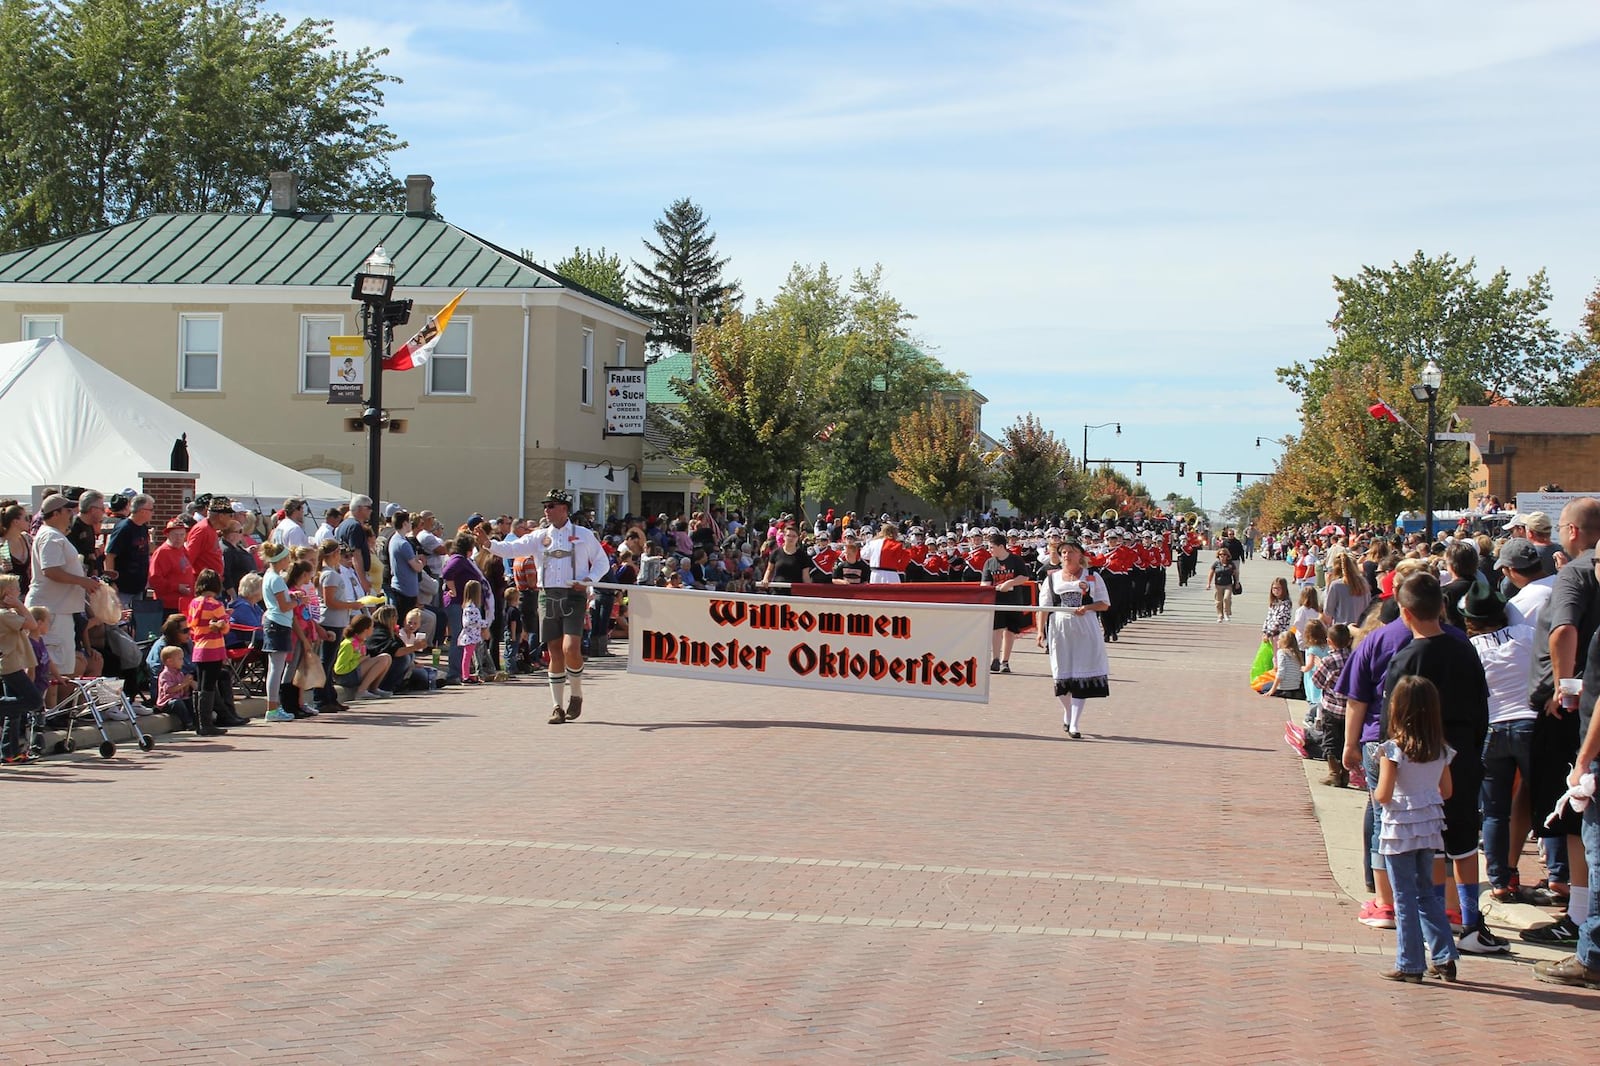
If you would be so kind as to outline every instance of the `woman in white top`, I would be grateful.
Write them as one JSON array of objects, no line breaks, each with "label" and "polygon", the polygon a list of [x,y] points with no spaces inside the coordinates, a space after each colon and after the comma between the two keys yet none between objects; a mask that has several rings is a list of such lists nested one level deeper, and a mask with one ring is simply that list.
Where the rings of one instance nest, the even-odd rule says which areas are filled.
[{"label": "woman in white top", "polygon": [[1109,668],[1103,629],[1095,615],[1108,609],[1108,590],[1101,576],[1085,568],[1083,550],[1077,541],[1069,538],[1061,544],[1061,566],[1045,575],[1040,589],[1041,606],[1071,608],[1038,613],[1039,644],[1048,643],[1055,694],[1063,709],[1063,728],[1071,739],[1081,739],[1078,725],[1086,699],[1107,697],[1109,693]]},{"label": "woman in white top", "polygon": [[1460,602],[1469,638],[1483,665],[1489,689],[1489,730],[1483,750],[1484,780],[1481,793],[1483,842],[1491,892],[1496,901],[1517,902],[1516,872],[1531,823],[1529,802],[1513,804],[1518,773],[1524,781],[1531,780],[1531,746],[1537,712],[1528,706],[1527,683],[1534,654],[1535,630],[1526,624],[1510,625],[1504,599],[1480,577]]}]

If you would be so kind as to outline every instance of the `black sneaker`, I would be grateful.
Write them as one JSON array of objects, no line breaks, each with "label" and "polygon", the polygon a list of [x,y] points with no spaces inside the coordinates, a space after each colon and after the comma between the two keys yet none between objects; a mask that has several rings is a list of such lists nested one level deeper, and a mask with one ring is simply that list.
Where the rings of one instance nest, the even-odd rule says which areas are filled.
[{"label": "black sneaker", "polygon": [[1510,950],[1509,941],[1494,934],[1480,921],[1477,925],[1465,929],[1459,936],[1458,947],[1461,952],[1472,954],[1489,954],[1504,953]]},{"label": "black sneaker", "polygon": [[1005,674],[1011,674],[1011,668],[1008,661],[1001,661],[1000,666],[1000,673]]},{"label": "black sneaker", "polygon": [[1547,925],[1530,928],[1521,932],[1520,938],[1527,943],[1549,945],[1564,945],[1576,943],[1579,933],[1578,925],[1567,915],[1561,915],[1555,922]]},{"label": "black sneaker", "polygon": [[990,667],[991,673],[998,673],[1001,669],[1001,661],[997,658],[992,660]]}]

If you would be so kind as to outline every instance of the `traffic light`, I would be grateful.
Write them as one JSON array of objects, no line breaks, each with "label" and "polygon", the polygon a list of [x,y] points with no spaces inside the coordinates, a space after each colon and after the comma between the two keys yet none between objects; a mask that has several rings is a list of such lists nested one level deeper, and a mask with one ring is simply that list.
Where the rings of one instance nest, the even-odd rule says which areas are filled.
[{"label": "traffic light", "polygon": [[1196,477],[1197,481],[1197,485],[1203,484],[1203,471],[1197,471]]},{"label": "traffic light", "polygon": [[1242,473],[1236,473],[1236,486],[1242,486]]},{"label": "traffic light", "polygon": [[1136,476],[1142,476],[1142,461],[1136,461],[1135,468]]},{"label": "traffic light", "polygon": [[1184,476],[1185,466],[1185,462],[1178,462],[1178,471],[1180,478]]}]

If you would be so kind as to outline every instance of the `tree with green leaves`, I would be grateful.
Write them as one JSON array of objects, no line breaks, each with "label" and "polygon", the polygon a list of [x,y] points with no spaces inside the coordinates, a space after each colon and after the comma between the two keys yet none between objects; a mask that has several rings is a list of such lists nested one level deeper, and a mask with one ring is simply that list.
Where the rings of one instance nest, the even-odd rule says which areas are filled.
[{"label": "tree with green leaves", "polygon": [[684,405],[667,428],[673,451],[685,457],[687,469],[703,479],[713,494],[741,501],[751,508],[765,507],[793,484],[818,433],[822,409],[830,382],[828,363],[804,346],[791,321],[765,307],[748,316],[732,310],[717,324],[702,327],[697,339],[695,380],[672,382]]},{"label": "tree with green leaves", "polygon": [[960,398],[937,396],[903,416],[891,438],[892,452],[897,464],[890,476],[894,483],[935,506],[945,522],[970,504],[983,486],[986,468],[976,447],[978,414],[976,403],[969,397]]},{"label": "tree with green leaves", "polygon": [[869,493],[883,484],[897,465],[892,441],[902,416],[936,394],[968,395],[965,376],[952,372],[910,342],[905,325],[913,317],[883,285],[881,267],[855,273],[848,293],[841,292],[824,265],[816,271],[796,265],[774,305],[785,310],[837,367],[825,410],[825,421],[835,428],[815,450],[805,476],[808,490],[821,499],[844,502],[855,511],[863,510]]},{"label": "tree with green leaves", "polygon": [[312,211],[392,209],[402,202],[401,185],[389,169],[389,156],[404,145],[379,118],[385,85],[398,81],[377,68],[386,51],[363,49],[353,54],[337,49],[330,21],[306,19],[291,26],[281,15],[262,12],[254,0],[0,0],[0,41],[8,61],[0,72],[0,148],[9,164],[0,180],[0,243],[9,248],[48,241],[157,212],[260,211],[269,198],[269,172],[288,169],[298,175],[301,209]]},{"label": "tree with green leaves", "polygon": [[1071,457],[1068,448],[1031,413],[1021,416],[1004,430],[1001,440],[1003,452],[998,461],[994,476],[994,489],[1026,518],[1038,517],[1058,507],[1063,497],[1063,481],[1070,475]]},{"label": "tree with green leaves", "polygon": [[1484,283],[1475,276],[1475,261],[1460,262],[1448,254],[1431,258],[1418,251],[1410,261],[1381,268],[1367,266],[1352,277],[1333,279],[1339,305],[1330,323],[1336,338],[1326,353],[1308,365],[1299,363],[1278,370],[1279,379],[1300,395],[1304,418],[1315,420],[1336,369],[1376,365],[1393,381],[1418,372],[1431,358],[1443,374],[1442,397],[1457,404],[1482,405],[1501,399],[1531,405],[1561,400],[1569,388],[1577,363],[1545,316],[1550,297],[1548,281],[1542,269],[1517,288],[1503,267]]},{"label": "tree with green leaves", "polygon": [[697,324],[716,324],[741,302],[740,282],[723,277],[729,259],[715,255],[716,234],[710,231],[703,210],[687,197],[674,201],[653,225],[658,241],[642,241],[650,259],[649,265],[633,261],[635,277],[629,281],[629,293],[640,312],[654,319],[656,326],[648,336],[648,343],[663,351],[689,351],[692,345]]},{"label": "tree with green leaves", "polygon": [[598,251],[575,247],[572,253],[555,264],[552,268],[556,273],[618,304],[626,304],[628,293],[626,271],[619,254],[609,252],[602,246]]}]

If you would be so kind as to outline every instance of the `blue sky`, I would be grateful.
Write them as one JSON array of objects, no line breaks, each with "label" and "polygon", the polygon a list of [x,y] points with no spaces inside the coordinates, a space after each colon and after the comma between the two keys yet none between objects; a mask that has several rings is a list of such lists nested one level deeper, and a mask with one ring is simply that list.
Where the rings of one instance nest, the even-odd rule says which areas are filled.
[{"label": "blue sky", "polygon": [[[1519,281],[1542,266],[1551,272],[1554,324],[1570,331],[1600,275],[1595,105],[1600,84],[1600,4],[1590,0],[1385,0],[899,0],[569,4],[469,1],[325,2],[285,14],[332,17],[342,46],[389,46],[385,68],[407,79],[389,91],[385,118],[409,143],[395,170],[432,173],[445,218],[549,262],[582,245],[642,256],[641,239],[669,201],[687,194],[704,208],[749,298],[771,296],[793,262],[827,262],[836,272],[882,263],[887,285],[915,315],[914,338],[989,397],[984,426],[992,433],[1031,410],[1079,452],[1083,424],[1120,420],[1122,437],[1099,430],[1089,456],[1184,460],[1189,470],[1145,467],[1152,491],[1197,494],[1192,471],[1269,470],[1276,450],[1253,442],[1297,430],[1295,397],[1276,383],[1273,368],[1323,352],[1334,307],[1330,278],[1426,252],[1476,258],[1482,278],[1504,265]],[[1232,478],[1208,478],[1203,503],[1216,508],[1232,493]]]}]

